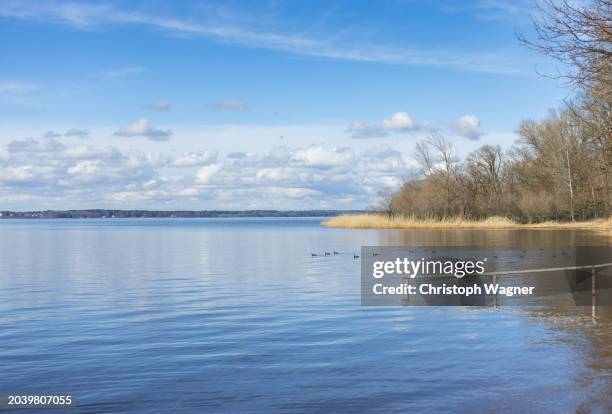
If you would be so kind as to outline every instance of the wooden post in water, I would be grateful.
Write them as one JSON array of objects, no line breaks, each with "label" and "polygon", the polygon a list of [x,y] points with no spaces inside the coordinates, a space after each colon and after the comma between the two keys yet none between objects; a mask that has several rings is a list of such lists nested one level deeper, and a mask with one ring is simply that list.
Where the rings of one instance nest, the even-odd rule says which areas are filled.
[{"label": "wooden post in water", "polygon": [[596,321],[596,272],[595,267],[592,267],[592,316],[593,322],[595,325]]},{"label": "wooden post in water", "polygon": [[[493,300],[493,306],[496,310],[497,306],[497,290],[496,288]],[[494,274],[493,277],[492,282],[494,286],[497,282],[497,275]]]}]

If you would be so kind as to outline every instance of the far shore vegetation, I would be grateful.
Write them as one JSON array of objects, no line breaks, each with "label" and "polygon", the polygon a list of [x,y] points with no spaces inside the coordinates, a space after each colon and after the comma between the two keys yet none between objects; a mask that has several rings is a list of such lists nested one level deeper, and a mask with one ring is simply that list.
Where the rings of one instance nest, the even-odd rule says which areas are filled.
[{"label": "far shore vegetation", "polygon": [[524,120],[517,128],[518,139],[513,147],[504,151],[499,145],[484,145],[461,160],[457,156],[452,142],[445,137],[435,133],[416,144],[414,153],[418,166],[408,173],[399,190],[383,189],[380,194],[380,203],[374,210],[376,214],[340,216],[323,223],[328,226],[366,228],[407,228],[430,227],[483,228],[582,228],[610,230],[612,225],[612,31],[609,0],[591,0],[577,4],[564,1],[542,0],[537,2],[536,39],[528,39],[519,34],[519,39],[524,45],[558,61],[566,71],[555,75],[573,87],[577,94],[542,120]]}]

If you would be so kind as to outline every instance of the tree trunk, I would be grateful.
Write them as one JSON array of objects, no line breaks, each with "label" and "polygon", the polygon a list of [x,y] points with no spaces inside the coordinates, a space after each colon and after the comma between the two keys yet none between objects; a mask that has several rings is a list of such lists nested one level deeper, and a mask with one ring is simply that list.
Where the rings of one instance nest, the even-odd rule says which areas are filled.
[{"label": "tree trunk", "polygon": [[568,176],[568,181],[570,197],[570,209],[571,221],[574,222],[574,197],[573,190],[572,177],[570,160],[569,155],[569,148],[566,147],[566,157]]}]

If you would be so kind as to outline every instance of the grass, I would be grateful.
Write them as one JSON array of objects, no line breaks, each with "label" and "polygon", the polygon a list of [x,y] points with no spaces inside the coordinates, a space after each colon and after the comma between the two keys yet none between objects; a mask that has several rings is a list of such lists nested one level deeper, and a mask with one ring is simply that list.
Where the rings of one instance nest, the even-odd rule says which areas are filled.
[{"label": "grass", "polygon": [[492,217],[482,220],[469,220],[462,218],[448,218],[444,219],[424,218],[419,218],[408,216],[398,216],[390,217],[379,214],[361,214],[359,215],[343,215],[332,218],[323,222],[323,226],[346,228],[398,229],[422,228],[461,229],[580,229],[612,231],[612,218],[570,223],[549,221],[535,224],[520,224],[504,217]]}]

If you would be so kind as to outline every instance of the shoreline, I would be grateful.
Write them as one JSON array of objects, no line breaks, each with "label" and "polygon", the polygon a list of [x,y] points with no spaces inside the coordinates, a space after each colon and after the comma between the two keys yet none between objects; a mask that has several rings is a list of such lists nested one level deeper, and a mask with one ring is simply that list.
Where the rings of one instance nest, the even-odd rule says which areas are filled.
[{"label": "shoreline", "polygon": [[503,217],[492,217],[482,220],[470,220],[459,218],[450,218],[441,220],[435,219],[421,219],[413,217],[396,216],[391,218],[380,214],[360,214],[356,215],[340,215],[324,221],[320,224],[327,227],[362,229],[421,229],[425,228],[446,229],[531,229],[535,230],[546,229],[586,230],[612,232],[612,218],[591,220],[582,222],[560,222],[550,221],[532,224],[520,224]]},{"label": "shoreline", "polygon": [[269,209],[247,210],[153,210],[131,209],[127,210],[119,209],[72,209],[70,210],[44,210],[22,211],[0,211],[0,220],[5,219],[94,219],[121,218],[255,218],[262,217],[271,218],[280,217],[284,218],[305,217],[334,217],[340,215],[348,215],[363,214],[364,210],[344,210],[322,209],[298,210],[273,210]]}]

